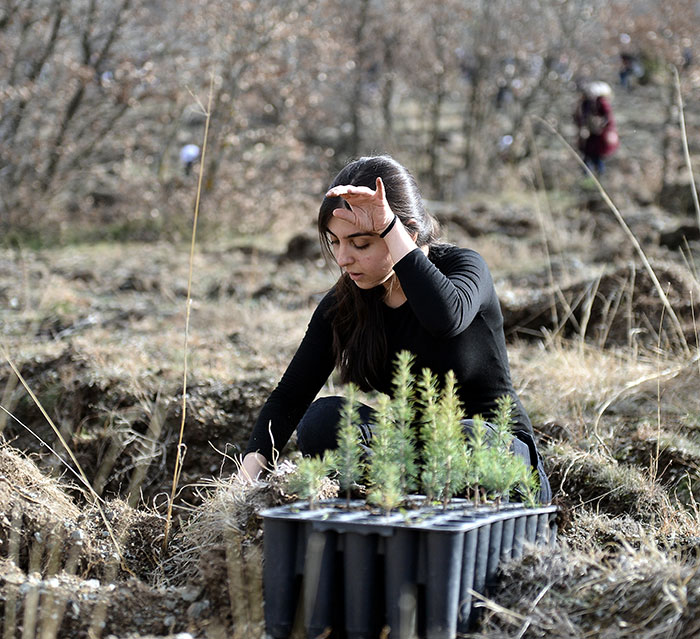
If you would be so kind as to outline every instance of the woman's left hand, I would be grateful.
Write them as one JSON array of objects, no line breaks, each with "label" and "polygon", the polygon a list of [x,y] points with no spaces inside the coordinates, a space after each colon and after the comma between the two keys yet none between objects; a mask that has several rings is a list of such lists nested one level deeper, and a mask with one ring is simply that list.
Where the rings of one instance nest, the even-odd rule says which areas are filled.
[{"label": "woman's left hand", "polygon": [[384,186],[379,176],[376,180],[376,191],[364,186],[340,185],[332,188],[326,193],[326,197],[341,197],[350,205],[351,209],[339,208],[334,211],[333,215],[350,223],[365,232],[381,233],[394,218],[394,214],[386,198]]}]

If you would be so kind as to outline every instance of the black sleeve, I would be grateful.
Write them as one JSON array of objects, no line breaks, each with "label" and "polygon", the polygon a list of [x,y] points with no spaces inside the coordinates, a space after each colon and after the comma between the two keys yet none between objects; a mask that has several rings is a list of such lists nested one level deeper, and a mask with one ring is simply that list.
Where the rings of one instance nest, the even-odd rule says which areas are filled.
[{"label": "black sleeve", "polygon": [[490,300],[493,293],[493,286],[490,273],[483,259],[479,254],[471,250],[459,249],[450,250],[441,257],[439,270],[418,247],[405,256],[393,266],[412,310],[420,323],[428,332],[437,337],[450,338],[464,331],[471,323],[483,304]]},{"label": "black sleeve", "polygon": [[258,417],[244,454],[260,452],[268,461],[272,460],[272,447],[281,452],[304,413],[326,381],[334,368],[332,349],[332,329],[327,313],[333,302],[333,296],[331,292],[324,297],[315,311],[308,325],[305,336],[277,386],[265,403]]}]

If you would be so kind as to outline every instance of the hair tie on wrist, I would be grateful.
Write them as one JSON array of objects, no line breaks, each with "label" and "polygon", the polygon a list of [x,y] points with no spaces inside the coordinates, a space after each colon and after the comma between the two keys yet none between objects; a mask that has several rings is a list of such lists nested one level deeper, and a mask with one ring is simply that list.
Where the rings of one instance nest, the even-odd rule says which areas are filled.
[{"label": "hair tie on wrist", "polygon": [[388,225],[379,235],[380,238],[384,238],[391,230],[394,226],[398,218],[398,217],[395,213],[394,216],[392,220]]}]

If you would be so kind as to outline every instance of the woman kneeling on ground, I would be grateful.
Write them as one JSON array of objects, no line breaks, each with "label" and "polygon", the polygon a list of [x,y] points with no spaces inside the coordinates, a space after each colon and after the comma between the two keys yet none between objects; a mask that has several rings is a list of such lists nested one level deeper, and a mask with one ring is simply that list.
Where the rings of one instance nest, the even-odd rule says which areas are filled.
[{"label": "woman kneeling on ground", "polygon": [[[436,223],[425,209],[415,180],[408,170],[387,155],[354,160],[338,173],[321,205],[317,223],[322,244],[343,272],[313,313],[305,335],[283,377],[262,408],[245,451],[240,476],[247,479],[257,478],[272,458],[273,445],[281,451],[296,427],[298,448],[305,455],[317,455],[336,447],[339,419],[344,400],[340,396],[314,399],[337,366],[342,383],[353,382],[364,391],[374,390],[391,395],[394,362],[398,353],[405,349],[415,356],[414,372],[428,368],[441,379],[451,369],[457,378],[459,395],[466,415],[493,418],[497,399],[507,394],[514,399],[513,451],[539,472],[540,502],[549,503],[552,493],[535,444],[532,425],[512,385],[503,329],[503,320],[490,271],[479,253],[436,241]],[[371,437],[372,407],[360,405],[363,436]],[[465,420],[466,431],[472,420]]]}]

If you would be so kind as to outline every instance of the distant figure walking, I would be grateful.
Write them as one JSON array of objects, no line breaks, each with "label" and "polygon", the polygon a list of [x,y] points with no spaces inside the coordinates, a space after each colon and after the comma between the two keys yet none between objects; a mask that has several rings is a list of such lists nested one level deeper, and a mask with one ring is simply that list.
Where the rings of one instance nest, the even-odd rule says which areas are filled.
[{"label": "distant figure walking", "polygon": [[637,58],[637,57],[629,53],[622,53],[620,57],[621,63],[619,74],[620,81],[620,85],[629,91],[632,91],[632,79],[636,80],[638,83],[644,75],[644,68]]},{"label": "distant figure walking", "polygon": [[194,144],[185,144],[180,151],[180,160],[183,165],[184,175],[190,175],[192,167],[194,163],[200,156],[200,149],[198,145]]},{"label": "distant figure walking", "polygon": [[611,88],[606,82],[596,81],[586,84],[583,88],[582,95],[574,115],[574,119],[578,127],[578,147],[587,166],[600,175],[605,169],[604,159],[610,156],[619,147],[619,139],[610,102]]}]

